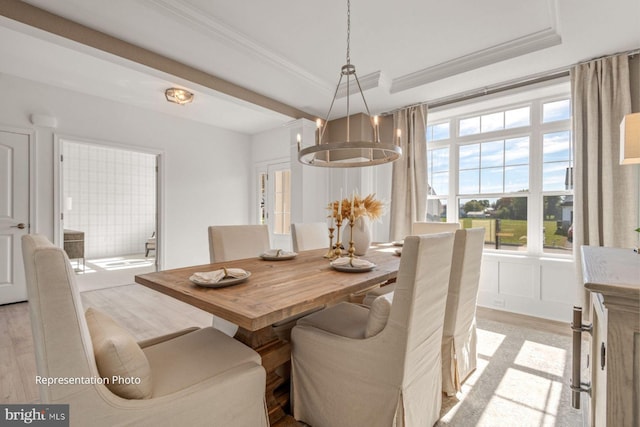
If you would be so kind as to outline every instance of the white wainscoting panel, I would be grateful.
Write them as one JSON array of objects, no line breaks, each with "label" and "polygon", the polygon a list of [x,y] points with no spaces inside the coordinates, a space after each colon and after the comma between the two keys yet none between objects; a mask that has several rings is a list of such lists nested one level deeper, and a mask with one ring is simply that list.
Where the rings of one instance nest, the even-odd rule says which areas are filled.
[{"label": "white wainscoting panel", "polygon": [[578,286],[575,275],[575,267],[572,259],[564,258],[543,258],[532,256],[515,256],[491,252],[485,253],[483,260],[478,298],[478,305],[485,307],[570,323],[572,309],[578,292]]}]

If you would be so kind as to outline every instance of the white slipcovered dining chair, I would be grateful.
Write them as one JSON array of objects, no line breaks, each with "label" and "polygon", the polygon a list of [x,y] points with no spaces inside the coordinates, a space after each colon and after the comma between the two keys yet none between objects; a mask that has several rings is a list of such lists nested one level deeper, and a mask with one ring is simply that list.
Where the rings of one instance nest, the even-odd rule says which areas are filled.
[{"label": "white slipcovered dining chair", "polygon": [[410,236],[405,239],[404,252],[400,263],[394,300],[391,305],[383,296],[376,300],[370,309],[360,305],[343,302],[299,320],[292,332],[292,405],[295,419],[316,427],[365,426],[369,427],[409,426],[422,427],[431,426],[438,420],[442,402],[441,383],[441,343],[453,245],[453,233],[445,233],[429,236]]},{"label": "white slipcovered dining chair", "polygon": [[[243,427],[268,426],[268,417],[265,407],[265,373],[260,357],[255,351],[212,328],[193,328],[139,343],[123,328],[105,314],[91,308],[84,313],[74,274],[65,252],[40,235],[27,235],[21,238],[38,375],[45,379],[85,379],[71,384],[54,383],[49,385],[40,384],[40,402],[69,404],[71,426],[170,425],[225,425]],[[112,377],[134,378],[133,385]]]},{"label": "white slipcovered dining chair", "polygon": [[210,263],[257,257],[270,249],[268,225],[264,224],[257,225],[234,225],[210,226],[208,230],[210,257]]},{"label": "white slipcovered dining chair", "polygon": [[[461,229],[455,232],[455,238],[445,317],[442,345],[443,377],[443,392],[450,396],[461,390],[461,385],[477,367],[477,347],[476,310],[484,242],[484,228]],[[366,305],[370,305],[375,298],[382,296],[393,302],[394,295],[394,285],[374,290],[365,299]],[[389,292],[379,292],[385,289]]]},{"label": "white slipcovered dining chair", "polygon": [[[412,225],[412,235],[425,235],[446,232],[454,232],[460,228],[460,223],[432,222],[414,222]],[[395,283],[391,283],[371,290],[366,293],[362,301],[364,305],[370,306],[375,299],[379,296],[393,292],[395,288]]]},{"label": "white slipcovered dining chair", "polygon": [[448,395],[452,395],[461,390],[461,385],[477,367],[477,347],[476,310],[485,234],[484,228],[470,228],[456,231],[448,293],[442,344],[443,372],[443,391]]},{"label": "white slipcovered dining chair", "polygon": [[459,222],[414,222],[412,225],[412,235],[417,235],[432,234],[444,232],[454,232],[462,227]]},{"label": "white slipcovered dining chair", "polygon": [[294,252],[325,248],[329,247],[328,229],[326,224],[322,222],[315,222],[311,223],[295,223],[291,224],[291,233]]},{"label": "white slipcovered dining chair", "polygon": [[[248,258],[254,258],[270,249],[268,225],[264,224],[257,225],[232,225],[212,226],[208,227],[209,249],[211,263],[229,261]],[[237,331],[238,327],[237,325],[218,316],[212,314],[212,326],[228,335],[233,337]]]}]

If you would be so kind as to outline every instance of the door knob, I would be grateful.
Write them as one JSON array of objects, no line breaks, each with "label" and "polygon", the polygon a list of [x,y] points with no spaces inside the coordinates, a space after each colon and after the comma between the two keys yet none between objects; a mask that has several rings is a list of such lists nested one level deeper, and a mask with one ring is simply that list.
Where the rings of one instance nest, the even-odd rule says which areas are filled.
[{"label": "door knob", "polygon": [[10,226],[10,228],[14,228],[23,229],[25,228],[25,224],[23,223],[19,223],[19,224],[12,226]]}]

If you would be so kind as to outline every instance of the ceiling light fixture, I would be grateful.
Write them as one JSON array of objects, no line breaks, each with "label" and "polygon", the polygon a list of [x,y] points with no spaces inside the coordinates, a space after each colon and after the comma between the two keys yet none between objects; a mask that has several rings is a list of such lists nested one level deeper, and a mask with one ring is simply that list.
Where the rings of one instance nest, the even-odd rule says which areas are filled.
[{"label": "ceiling light fixture", "polygon": [[184,89],[178,88],[170,88],[165,90],[165,96],[167,101],[182,105],[193,102],[194,94]]},{"label": "ceiling light fixture", "polygon": [[[321,119],[317,120],[316,140],[314,145],[302,149],[298,143],[298,158],[301,163],[312,166],[344,168],[378,165],[395,161],[402,155],[401,147],[392,142],[381,142],[378,116],[371,117],[368,106],[356,73],[355,67],[350,61],[350,0],[347,0],[347,38],[346,65],[342,66],[339,80],[323,126]],[[372,129],[373,141],[350,141],[350,79],[353,75],[363,101]],[[346,115],[346,140],[342,142],[323,142],[330,114],[336,99],[343,76],[346,76],[346,104],[347,108]]]}]

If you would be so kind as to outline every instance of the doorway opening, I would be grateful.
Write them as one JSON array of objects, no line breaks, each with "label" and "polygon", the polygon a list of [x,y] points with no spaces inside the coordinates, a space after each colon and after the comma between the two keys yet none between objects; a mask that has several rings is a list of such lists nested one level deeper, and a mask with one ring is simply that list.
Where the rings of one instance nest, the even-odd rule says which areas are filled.
[{"label": "doorway opening", "polygon": [[76,272],[78,285],[81,291],[92,290],[133,283],[135,275],[156,271],[159,247],[156,243],[158,227],[158,179],[157,175],[158,155],[134,150],[65,139],[61,140],[61,189],[60,193],[63,245]]}]

